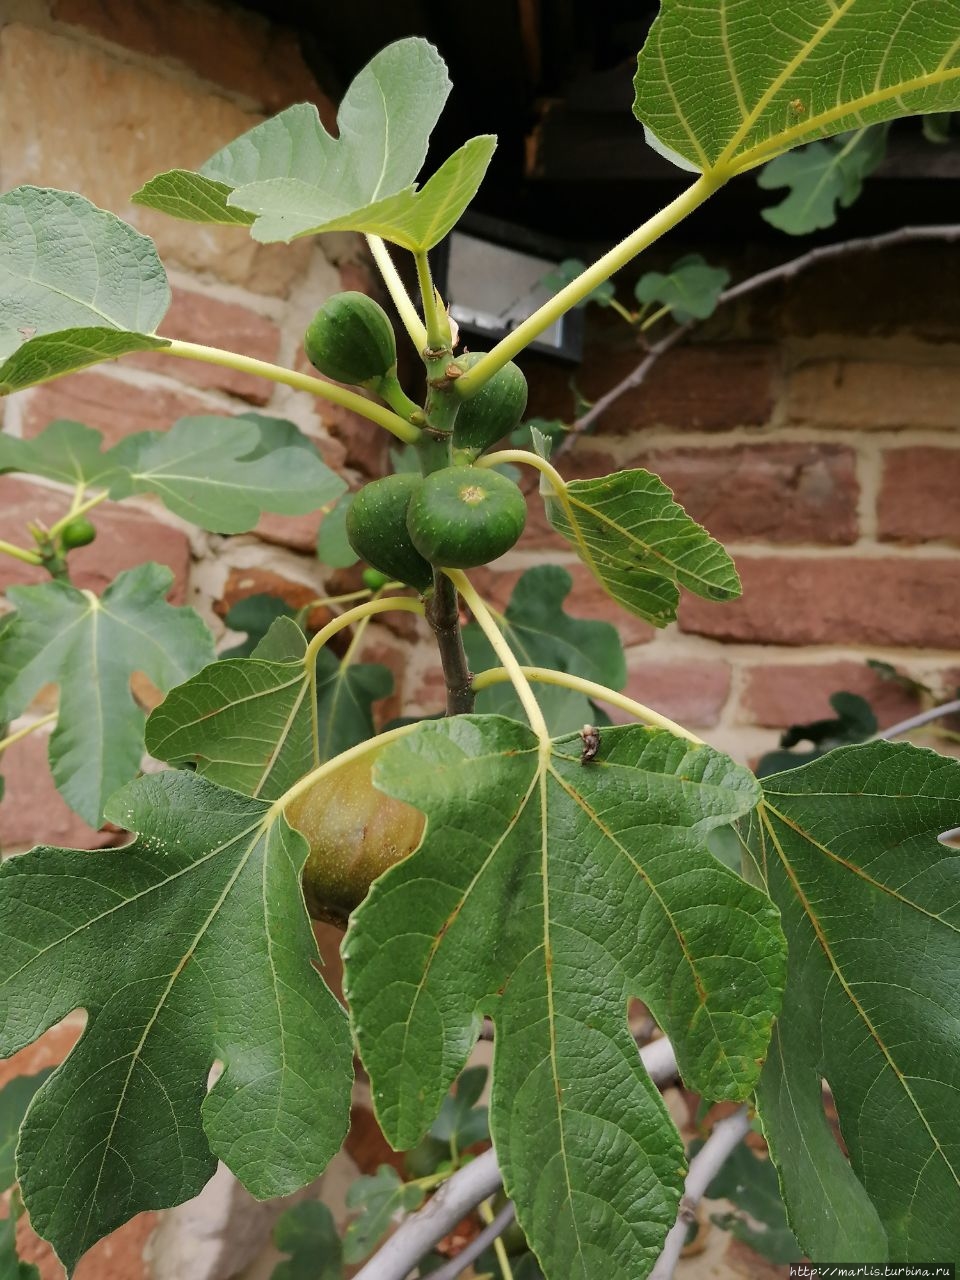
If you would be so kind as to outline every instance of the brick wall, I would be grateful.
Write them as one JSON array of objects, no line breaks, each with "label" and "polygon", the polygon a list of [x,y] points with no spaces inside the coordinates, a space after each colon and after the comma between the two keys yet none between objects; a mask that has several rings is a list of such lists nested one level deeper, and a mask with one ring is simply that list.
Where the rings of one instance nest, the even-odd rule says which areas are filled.
[{"label": "brick wall", "polygon": [[[729,545],[745,581],[743,601],[720,606],[686,598],[678,624],[662,633],[614,609],[584,569],[573,563],[575,612],[617,621],[629,655],[629,692],[747,760],[774,744],[783,725],[828,714],[827,695],[842,687],[870,696],[888,723],[912,710],[911,697],[868,672],[864,658],[884,658],[947,691],[960,679],[956,619],[960,609],[960,448],[960,302],[958,249],[919,244],[882,257],[844,260],[721,312],[687,345],[664,357],[643,389],[620,398],[595,433],[561,462],[569,478],[637,464],[658,470],[694,516]],[[129,194],[161,168],[196,163],[262,116],[297,100],[314,99],[328,121],[333,111],[287,33],[239,10],[180,0],[8,0],[0,17],[0,181],[5,190],[24,181],[76,189],[155,235],[176,295],[162,332],[303,366],[300,336],[317,303],[336,289],[372,287],[359,241],[347,235],[285,247],[257,246],[242,229],[193,227],[130,206]],[[209,366],[151,355],[104,367],[11,397],[2,407],[4,430],[30,437],[56,417],[73,417],[103,430],[111,443],[133,431],[164,428],[186,412],[232,413],[252,405],[294,419],[355,482],[384,469],[387,441],[368,423],[292,392]],[[76,558],[79,585],[100,589],[121,569],[152,557],[176,572],[175,600],[193,604],[220,634],[229,604],[258,590],[284,594],[296,605],[345,584],[350,575],[325,575],[312,554],[318,519],[265,517],[256,535],[226,539],[199,533],[146,499],[100,509],[98,540]],[[266,1259],[255,1260],[276,1210],[257,1216],[235,1184],[221,1181],[195,1205],[162,1219],[142,1218],[84,1259],[76,1280],[178,1276],[178,1280],[214,1280],[250,1264],[249,1276],[270,1274]],[[2,761],[8,789],[0,810],[0,844],[15,849],[37,841],[94,846],[112,838],[87,828],[56,796],[44,765],[45,739],[40,732],[13,747]],[[389,664],[413,709],[438,710],[442,691],[422,628],[403,614],[393,624],[370,626],[364,657]],[[630,369],[638,357],[629,334],[597,316],[579,386],[594,398]],[[27,519],[61,514],[64,493],[51,484],[0,476],[0,537],[18,538]],[[572,561],[534,503],[523,546],[481,577],[499,604],[522,569],[543,560]],[[568,372],[530,361],[532,414],[569,413]],[[59,1060],[78,1031],[76,1018],[0,1069],[5,1076]],[[49,1280],[61,1274],[53,1257],[24,1231],[24,1248]],[[346,1173],[387,1158],[382,1148],[359,1149],[355,1135]],[[22,566],[0,559],[0,587],[30,578]],[[53,705],[47,690],[30,713],[40,716]]]}]

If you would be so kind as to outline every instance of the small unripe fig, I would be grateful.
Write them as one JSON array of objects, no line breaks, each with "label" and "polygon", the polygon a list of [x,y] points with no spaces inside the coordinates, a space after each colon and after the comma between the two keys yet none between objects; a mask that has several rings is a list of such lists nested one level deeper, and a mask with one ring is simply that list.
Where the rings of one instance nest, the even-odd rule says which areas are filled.
[{"label": "small unripe fig", "polygon": [[[471,397],[463,401],[458,410],[453,431],[453,446],[455,450],[464,450],[476,457],[519,426],[525,412],[527,400],[527,381],[516,363],[508,362]],[[474,367],[485,353],[469,352],[457,358],[453,363],[464,372]]]},{"label": "small unripe fig", "polygon": [[514,545],[524,528],[527,510],[525,498],[516,484],[498,472],[473,466],[456,466],[443,469],[427,476],[412,497],[407,513],[407,525],[414,548],[431,564],[451,568],[469,568],[486,564],[502,555]]},{"label": "small unripe fig", "polygon": [[96,536],[96,530],[89,520],[81,516],[73,518],[61,531],[60,536],[61,544],[65,551],[82,547],[92,543]]},{"label": "small unripe fig", "polygon": [[348,541],[356,554],[380,572],[409,585],[422,593],[433,585],[432,567],[413,546],[406,522],[407,510],[411,500],[422,484],[420,473],[401,472],[370,482],[357,492],[347,513],[346,530]]},{"label": "small unripe fig", "polygon": [[376,389],[383,378],[395,378],[397,359],[395,335],[389,319],[382,307],[370,297],[357,291],[348,291],[330,297],[317,312],[306,331],[304,345],[307,357],[318,371],[337,381]]},{"label": "small unripe fig", "polygon": [[382,792],[373,785],[372,770],[378,753],[375,749],[329,773],[286,807],[285,818],[308,840],[309,852],[303,871],[303,889],[308,910],[313,917],[342,925],[365,897],[373,880],[414,850],[420,844],[425,818],[419,810]]},{"label": "small unripe fig", "polygon": [[376,592],[382,590],[391,580],[389,576],[374,568],[365,568],[361,575],[364,586],[371,591]]}]

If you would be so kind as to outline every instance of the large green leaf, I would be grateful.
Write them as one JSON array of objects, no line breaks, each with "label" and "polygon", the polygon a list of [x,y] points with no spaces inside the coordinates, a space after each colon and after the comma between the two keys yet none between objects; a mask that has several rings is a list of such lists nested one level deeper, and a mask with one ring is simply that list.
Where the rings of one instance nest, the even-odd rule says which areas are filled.
[{"label": "large green leaf", "polygon": [[[547,667],[593,680],[617,691],[626,683],[626,665],[617,629],[609,623],[571,617],[562,607],[574,584],[569,572],[557,566],[541,566],[525,572],[515,585],[505,616],[503,630],[513,651],[524,665]],[[559,734],[578,730],[586,723],[607,723],[606,719],[583,693],[547,684],[538,687],[538,699],[552,733]],[[504,683],[479,692],[476,703],[477,712],[497,713],[520,719],[524,715],[511,685]],[[477,623],[463,628],[463,639],[470,669],[476,673],[501,665]]]},{"label": "large green leaf", "polygon": [[[111,820],[140,834],[134,845],[95,854],[42,847],[0,865],[0,1054],[12,1054],[75,1009],[86,1009],[88,1023],[77,1047],[37,1094],[23,1124],[17,1158],[21,1186],[34,1228],[51,1241],[69,1270],[89,1246],[141,1210],[171,1206],[197,1194],[221,1160],[259,1198],[290,1193],[316,1177],[339,1147],[347,1126],[351,1076],[351,1045],[345,1016],[312,965],[317,955],[299,884],[307,843],[263,803],[225,790],[189,773],[168,772],[141,778],[114,797],[107,811]],[[216,1060],[224,1073],[208,1094],[207,1075]]]},{"label": "large green leaf", "polygon": [[213,641],[208,630],[193,609],[171,607],[164,598],[174,578],[170,569],[150,562],[120,574],[100,598],[57,580],[34,586],[8,588],[6,595],[18,612],[0,635],[0,720],[18,717],[46,683],[60,686],[58,721],[49,742],[50,761],[55,783],[69,805],[95,827],[101,824],[105,800],[136,773],[143,753],[145,716],[131,695],[130,681],[134,672],[143,672],[162,692],[183,681],[213,659]]},{"label": "large green leaf", "polygon": [[905,115],[947,111],[960,107],[960,0],[807,0],[802,5],[753,0],[662,0],[661,11],[639,56],[634,110],[653,146],[684,167],[716,176],[721,181],[801,144]]},{"label": "large green leaf", "polygon": [[346,483],[323,462],[316,451],[297,447],[282,447],[264,451],[259,423],[246,417],[199,416],[183,418],[166,432],[144,432],[127,439],[117,452],[127,470],[111,486],[111,496],[119,498],[142,492],[157,493],[172,512],[206,529],[222,533],[239,533],[253,528],[264,511],[305,515],[337,497],[346,489]]},{"label": "large green leaf", "polygon": [[859,198],[866,177],[879,166],[886,154],[886,126],[877,126],[857,131],[849,136],[811,144],[801,150],[780,156],[762,169],[758,175],[758,186],[767,190],[789,187],[789,194],[777,205],[763,210],[763,218],[774,226],[790,234],[801,235],[832,226],[837,221],[838,207],[847,208]]},{"label": "large green leaf", "polygon": [[109,485],[121,465],[118,450],[103,451],[102,433],[79,422],[67,420],[52,421],[37,437],[27,440],[0,433],[0,472],[18,471],[46,477],[65,484],[86,486]]},{"label": "large green leaf", "polygon": [[742,587],[732,559],[723,548],[675,502],[672,492],[658,477],[640,468],[616,472],[604,477],[568,482],[560,496],[546,482],[541,487],[549,521],[570,543],[609,594],[625,608],[660,627],[675,619],[680,585],[710,600],[729,600],[739,595]]},{"label": "large green leaf", "polygon": [[630,1037],[625,1015],[629,994],[641,997],[672,1040],[685,1081],[710,1097],[743,1097],[754,1087],[779,999],[784,965],[782,936],[771,901],[714,859],[704,844],[709,831],[752,809],[760,793],[752,775],[709,747],[695,747],[665,732],[632,726],[604,730],[598,760],[582,766],[579,736],[556,740],[543,751],[527,727],[494,715],[424,723],[387,748],[375,767],[375,784],[427,813],[426,835],[420,849],[380,878],[354,916],[343,948],[350,1005],[380,1124],[393,1145],[409,1149],[424,1135],[474,1043],[485,1012],[497,1023],[491,1127],[508,1192],[516,1201],[521,1225],[548,1274],[570,1280],[639,1280],[650,1268],[675,1217],[683,1178],[683,1147]]},{"label": "large green leaf", "polygon": [[154,334],[170,303],[170,290],[153,242],[116,217],[73,193],[24,185],[0,197],[0,395],[121,355],[166,346],[168,341]]},{"label": "large green leaf", "polygon": [[419,193],[413,185],[426,156],[429,137],[451,89],[445,66],[435,48],[420,38],[396,41],[376,55],[350,84],[338,112],[338,138],[328,135],[314,106],[299,103],[253,129],[209,159],[197,174],[178,169],[153,178],[132,199],[188,220],[248,225],[257,240],[276,241],[327,230],[371,231],[411,248],[427,249],[440,241],[472,198],[487,167],[496,140],[488,137],[474,138],[443,164]]},{"label": "large green leaf", "polygon": [[[757,1095],[763,1126],[780,1176],[792,1228],[808,1256],[839,1261],[914,1261],[957,1257],[960,1246],[960,866],[957,850],[940,844],[938,834],[960,824],[960,763],[908,745],[880,742],[839,749],[817,761],[764,781],[764,803],[749,839],[754,862],[781,910],[789,946],[789,969],[784,1005]],[[821,1083],[825,1078],[832,1091],[849,1160],[844,1158],[824,1114]]]},{"label": "large green leaf", "polygon": [[393,678],[386,666],[342,662],[324,648],[316,656],[316,713],[312,705],[305,636],[290,618],[278,618],[250,657],[217,661],[172,691],[148,719],[146,741],[150,754],[169,763],[195,763],[199,773],[215,782],[252,796],[275,800],[318,761],[329,759],[373,735],[372,703],[392,692]]}]

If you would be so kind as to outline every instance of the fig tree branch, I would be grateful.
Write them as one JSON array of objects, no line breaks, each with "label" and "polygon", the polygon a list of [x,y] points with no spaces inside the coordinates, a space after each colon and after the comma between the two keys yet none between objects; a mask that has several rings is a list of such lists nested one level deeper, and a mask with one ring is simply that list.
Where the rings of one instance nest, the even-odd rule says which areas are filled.
[{"label": "fig tree branch", "polygon": [[456,587],[440,570],[434,570],[434,591],[426,605],[426,618],[432,629],[437,643],[446,689],[446,715],[469,714],[474,708],[474,692],[463,646]]},{"label": "fig tree branch", "polygon": [[508,1202],[474,1240],[469,1243],[463,1250],[447,1263],[431,1273],[432,1280],[454,1280],[464,1272],[470,1264],[498,1239],[515,1218],[515,1208],[512,1202]]},{"label": "fig tree branch", "polygon": [[222,366],[302,390],[351,410],[384,428],[406,443],[414,443],[420,438],[420,431],[391,410],[337,384],[260,360],[234,353],[223,349],[172,339],[167,346],[157,348],[158,353]]},{"label": "fig tree branch", "polygon": [[[491,1149],[454,1173],[425,1206],[407,1218],[385,1244],[366,1263],[353,1280],[405,1280],[409,1273],[458,1222],[499,1189],[502,1183],[495,1152]],[[666,1084],[677,1075],[676,1059],[669,1041],[664,1038],[641,1047],[640,1056],[655,1085]]]},{"label": "fig tree branch", "polygon": [[888,740],[902,735],[942,718],[960,711],[960,699],[955,699],[926,710],[886,728],[874,736],[876,740]]},{"label": "fig tree branch", "polygon": [[676,1222],[667,1234],[663,1249],[650,1275],[649,1280],[670,1280],[686,1241],[690,1225],[695,1219],[696,1209],[714,1178],[750,1129],[750,1119],[746,1106],[717,1122],[709,1138],[690,1164]]},{"label": "fig tree branch", "polygon": [[[931,240],[952,242],[960,239],[960,224],[903,227],[895,231],[869,237],[860,237],[814,248],[777,266],[764,270],[728,288],[719,296],[718,307],[774,283],[786,281],[814,266],[858,252],[877,252],[906,243]],[[703,322],[692,320],[676,327],[648,349],[636,367],[595,402],[573,425],[571,429],[554,450],[554,457],[568,449],[579,436],[590,429],[609,407],[627,392],[642,385],[659,359]]]}]

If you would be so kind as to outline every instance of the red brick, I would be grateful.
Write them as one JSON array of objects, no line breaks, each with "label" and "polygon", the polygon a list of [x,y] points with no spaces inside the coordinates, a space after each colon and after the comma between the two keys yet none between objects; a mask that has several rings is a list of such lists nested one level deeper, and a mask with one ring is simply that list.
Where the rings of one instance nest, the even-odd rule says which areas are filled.
[{"label": "red brick", "polygon": [[15,1078],[33,1075],[50,1067],[59,1065],[76,1043],[83,1027],[83,1015],[70,1015],[42,1035],[34,1042],[0,1063],[0,1088],[4,1087]]},{"label": "red brick", "polygon": [[129,435],[146,430],[164,430],[183,416],[216,413],[206,402],[186,393],[164,388],[148,388],[123,382],[99,372],[86,371],[59,379],[23,394],[23,434],[28,437],[38,435],[52,420],[66,418],[80,421],[103,432],[107,448]]},{"label": "red brick", "polygon": [[955,649],[957,641],[957,618],[960,613],[960,561],[942,558],[764,557],[737,557],[744,590],[742,599],[727,603],[712,603],[687,595],[680,605],[681,629],[729,641],[792,645],[845,643]]},{"label": "red brick", "polygon": [[876,713],[881,726],[893,724],[919,710],[919,698],[894,681],[883,679],[863,662],[838,661],[824,663],[772,664],[754,668],[747,672],[746,684],[742,696],[742,718],[759,726],[778,728],[828,717],[834,714],[829,702],[830,695],[842,691],[858,694],[868,700]]},{"label": "red brick", "polygon": [[786,410],[789,421],[815,426],[861,429],[936,428],[951,429],[957,427],[960,398],[960,360],[938,363],[899,363],[891,360],[867,361],[831,359],[809,361],[792,371],[787,381]]},{"label": "red brick", "polygon": [[318,511],[302,515],[294,516],[272,513],[263,513],[254,531],[259,538],[269,543],[312,555],[316,554],[317,535],[323,518],[322,514]]},{"label": "red brick", "polygon": [[[268,318],[249,308],[219,300],[194,291],[175,289],[170,307],[159,328],[163,336],[222,348],[271,363],[277,363],[281,336],[279,328]],[[267,405],[274,388],[271,381],[221,366],[155,354],[129,356],[125,361],[206,390],[219,390],[260,406]]]},{"label": "red brick", "polygon": [[[223,618],[235,604],[253,595],[266,594],[280,598],[297,611],[325,594],[322,589],[291,580],[272,570],[253,568],[249,569],[231,569],[221,597],[214,605],[215,612]],[[321,607],[312,609],[308,617],[308,625],[316,631],[333,619],[334,615],[330,609]],[[333,647],[340,648],[346,641],[335,641]]]},{"label": "red brick", "polygon": [[331,102],[319,89],[302,56],[296,35],[287,28],[272,25],[257,16],[214,5],[168,1],[161,6],[132,0],[54,0],[53,17],[64,22],[79,25],[109,41],[147,55],[177,60],[203,77],[226,88],[248,95],[271,113],[296,101],[316,101],[328,125],[335,118]]},{"label": "red brick", "polygon": [[[627,683],[624,693],[686,727],[713,727],[718,721],[730,692],[731,674],[729,666],[725,662],[697,660],[657,661],[646,660],[629,666]],[[613,707],[604,706],[613,720],[620,723],[631,722],[633,718]]]},{"label": "red brick", "polygon": [[49,738],[42,730],[13,744],[3,754],[4,795],[0,805],[0,849],[21,850],[40,844],[74,848],[95,848],[114,843],[115,837],[111,832],[96,832],[69,808],[54,786],[47,755]]},{"label": "red brick", "polygon": [[[626,646],[648,643],[657,633],[653,626],[623,609],[612,600],[585,566],[573,563],[561,566],[573,577],[573,587],[564,604],[566,611],[575,617],[594,618],[612,622],[618,628],[622,642]],[[500,570],[483,567],[470,573],[471,580],[485,598],[497,609],[502,611],[506,606],[517,580],[525,570],[513,568]]]},{"label": "red brick", "polygon": [[888,451],[884,456],[882,485],[878,501],[878,535],[881,540],[915,542],[939,539],[960,543],[960,451],[930,447],[912,447]]},{"label": "red brick", "polygon": [[[97,531],[97,538],[92,544],[74,551],[69,555],[69,565],[75,586],[100,593],[120,572],[150,559],[168,565],[176,576],[169,598],[174,603],[183,603],[191,562],[189,540],[184,532],[157,520],[141,510],[108,502],[90,512],[90,519]],[[31,545],[25,528],[28,521],[37,520],[50,527],[67,512],[70,496],[13,475],[0,476],[0,538],[24,546]],[[45,570],[24,564],[10,557],[0,556],[0,590],[15,584],[31,584],[49,580]]]},{"label": "red brick", "polygon": [[[716,432],[742,425],[762,425],[768,422],[773,407],[776,360],[775,348],[756,344],[730,343],[716,346],[697,345],[675,348],[660,359],[642,385],[623,394],[605,412],[595,427],[598,434],[626,434],[644,427],[663,426]],[[590,350],[577,380],[586,399],[594,401],[632,371],[641,361],[643,352],[635,348]],[[530,414],[569,420],[571,401],[568,370],[544,363],[530,365]]]},{"label": "red brick", "polygon": [[[144,1250],[159,1220],[157,1214],[148,1212],[139,1215],[91,1248],[84,1256],[73,1274],[73,1280],[149,1280],[147,1265],[144,1258]],[[50,1245],[36,1236],[29,1225],[28,1219],[25,1214],[17,1224],[17,1246],[21,1259],[38,1267],[41,1280],[64,1280],[65,1274]]]},{"label": "red brick", "polygon": [[[394,679],[393,693],[374,705],[374,714],[377,727],[381,728],[392,720],[404,714],[404,705],[406,695],[405,678],[410,659],[410,649],[391,642],[386,638],[385,628],[377,627],[376,633],[366,632],[360,657],[364,663],[380,663],[390,670]],[[393,616],[400,618],[413,616],[399,613]],[[433,641],[425,639],[424,644],[433,645]],[[439,658],[437,664],[439,670]]]},{"label": "red brick", "polygon": [[643,453],[629,463],[658,473],[690,515],[721,540],[761,540],[767,542],[848,544],[856,541],[858,534],[856,460],[854,452],[846,447],[799,444],[708,449],[683,449]]}]

